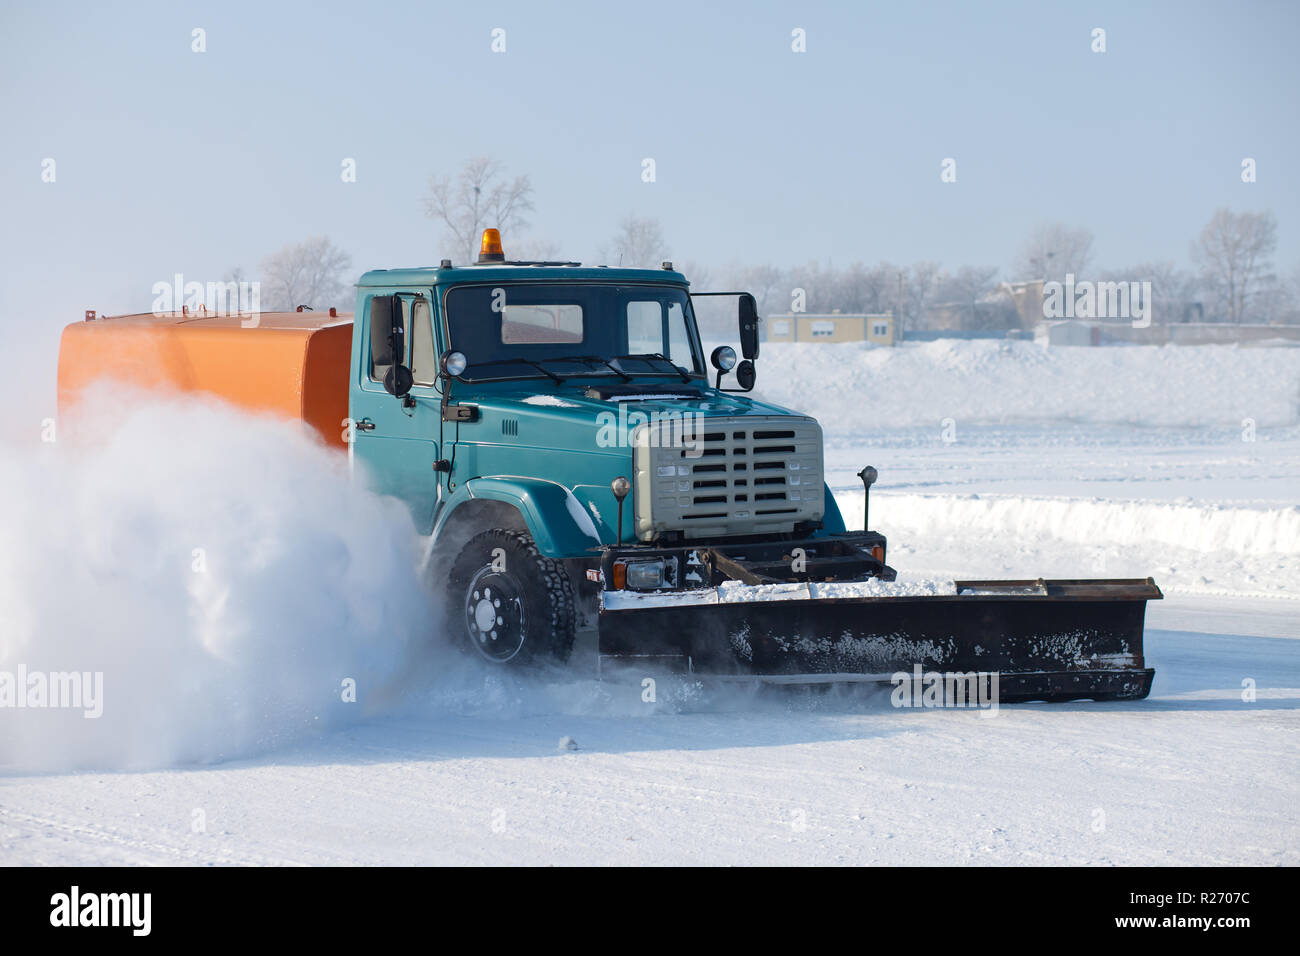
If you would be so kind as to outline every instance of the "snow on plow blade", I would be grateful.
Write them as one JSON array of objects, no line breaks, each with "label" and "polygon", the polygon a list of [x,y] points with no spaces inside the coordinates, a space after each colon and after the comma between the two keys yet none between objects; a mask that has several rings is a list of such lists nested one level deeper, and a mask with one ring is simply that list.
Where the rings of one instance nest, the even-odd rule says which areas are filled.
[{"label": "snow on plow blade", "polygon": [[673,594],[606,592],[599,620],[600,658],[715,677],[790,683],[888,681],[898,672],[998,673],[1001,701],[1146,698],[1155,670],[1146,667],[1142,651],[1145,602],[1163,597],[1152,579],[958,581],[953,594],[834,597],[836,585],[798,584],[748,590],[719,588]]}]

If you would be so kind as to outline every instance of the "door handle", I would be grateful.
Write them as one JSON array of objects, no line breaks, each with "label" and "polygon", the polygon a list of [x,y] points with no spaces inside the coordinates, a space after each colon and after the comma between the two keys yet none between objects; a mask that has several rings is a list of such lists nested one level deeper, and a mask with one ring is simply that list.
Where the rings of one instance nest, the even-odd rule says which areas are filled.
[{"label": "door handle", "polygon": [[354,428],[359,431],[367,431],[367,432],[375,430],[375,424],[368,419],[362,419],[362,420],[354,422]]}]

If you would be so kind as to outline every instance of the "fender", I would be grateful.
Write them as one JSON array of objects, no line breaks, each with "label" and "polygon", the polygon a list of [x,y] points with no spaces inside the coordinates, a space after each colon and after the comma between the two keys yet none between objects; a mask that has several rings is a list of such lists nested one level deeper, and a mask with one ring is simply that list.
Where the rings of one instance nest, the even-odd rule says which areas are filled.
[{"label": "fender", "polygon": [[567,488],[555,482],[523,476],[476,477],[466,481],[442,504],[435,524],[432,541],[436,541],[444,525],[458,507],[471,499],[484,499],[502,502],[513,506],[521,513],[528,530],[542,555],[551,558],[574,558],[591,556],[602,543],[593,521]]},{"label": "fender", "polygon": [[823,527],[814,537],[823,535],[844,533],[847,529],[841,512],[828,484],[824,483],[824,502]]}]

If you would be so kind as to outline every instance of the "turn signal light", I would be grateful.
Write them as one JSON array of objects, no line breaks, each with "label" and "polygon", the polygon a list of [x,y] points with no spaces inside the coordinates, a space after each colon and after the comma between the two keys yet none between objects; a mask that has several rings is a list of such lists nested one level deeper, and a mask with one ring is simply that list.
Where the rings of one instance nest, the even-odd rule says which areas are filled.
[{"label": "turn signal light", "polygon": [[626,575],[627,571],[626,564],[621,562],[615,562],[612,568],[612,576],[613,580],[612,585],[612,590],[624,590],[626,587]]},{"label": "turn signal light", "polygon": [[495,228],[486,228],[482,235],[480,253],[477,261],[481,263],[492,262],[504,262],[505,258],[499,230]]},{"label": "turn signal light", "polygon": [[874,545],[871,549],[871,556],[883,564],[885,559],[885,549],[880,545]]}]

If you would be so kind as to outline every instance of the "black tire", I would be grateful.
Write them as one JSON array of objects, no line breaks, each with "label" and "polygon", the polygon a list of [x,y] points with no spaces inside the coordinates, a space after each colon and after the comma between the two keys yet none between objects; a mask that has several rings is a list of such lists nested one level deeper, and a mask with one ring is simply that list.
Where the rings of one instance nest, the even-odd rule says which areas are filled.
[{"label": "black tire", "polygon": [[445,595],[447,632],[453,641],[485,661],[498,666],[516,666],[544,661],[563,662],[569,658],[576,634],[574,593],[562,562],[544,557],[526,531],[493,530],[480,533],[468,542],[457,557],[448,576]]}]

